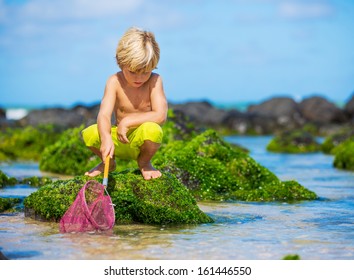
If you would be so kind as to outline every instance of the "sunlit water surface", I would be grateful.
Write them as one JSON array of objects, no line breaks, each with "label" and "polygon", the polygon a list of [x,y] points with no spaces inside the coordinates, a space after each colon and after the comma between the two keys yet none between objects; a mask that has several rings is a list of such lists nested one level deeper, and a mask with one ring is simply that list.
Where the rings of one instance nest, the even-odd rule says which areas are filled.
[{"label": "sunlit water surface", "polygon": [[[265,148],[270,139],[269,137],[248,137],[239,136],[226,138],[229,142],[236,143],[248,148],[252,157],[277,175],[282,180],[294,179],[318,194],[319,200],[292,204],[282,203],[246,203],[242,202],[226,203],[222,202],[199,203],[200,208],[215,219],[215,223],[192,226],[173,226],[125,225],[115,226],[112,232],[101,233],[59,234],[58,224],[40,222],[24,217],[24,213],[6,214],[0,215],[0,251],[10,259],[188,259],[279,259],[288,254],[298,254],[303,259],[354,259],[354,172],[341,171],[332,167],[333,157],[319,153],[302,155],[274,154],[266,152]],[[38,165],[33,164],[0,165],[1,170],[11,176],[21,177],[34,175],[43,176],[38,170]],[[25,197],[36,189],[26,185],[19,185],[15,187],[0,189],[0,197]]]}]

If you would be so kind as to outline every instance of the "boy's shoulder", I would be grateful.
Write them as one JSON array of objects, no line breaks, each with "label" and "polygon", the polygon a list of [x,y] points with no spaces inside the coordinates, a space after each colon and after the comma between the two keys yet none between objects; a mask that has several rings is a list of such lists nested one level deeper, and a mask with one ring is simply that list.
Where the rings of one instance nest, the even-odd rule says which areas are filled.
[{"label": "boy's shoulder", "polygon": [[122,73],[120,70],[119,72],[117,72],[113,74],[108,77],[107,81],[117,81],[115,82],[119,81],[119,76],[123,74]]},{"label": "boy's shoulder", "polygon": [[116,87],[120,85],[121,84],[119,76],[119,72],[116,73],[111,75],[107,78],[106,83],[107,86]]},{"label": "boy's shoulder", "polygon": [[158,73],[152,72],[150,79],[151,80],[155,80],[155,81],[159,79],[161,79],[161,77]]}]

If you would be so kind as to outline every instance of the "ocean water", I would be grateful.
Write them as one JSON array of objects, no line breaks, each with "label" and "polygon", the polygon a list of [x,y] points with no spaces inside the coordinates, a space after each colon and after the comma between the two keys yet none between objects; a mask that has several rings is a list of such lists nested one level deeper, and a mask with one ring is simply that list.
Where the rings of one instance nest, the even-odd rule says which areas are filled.
[{"label": "ocean water", "polygon": [[[72,108],[73,107],[78,104],[73,104],[70,106],[63,106],[59,105],[47,106],[43,105],[33,106],[25,106],[15,105],[2,107],[6,110],[6,118],[10,120],[18,120],[26,116],[31,110],[47,108],[54,107],[62,107],[68,109]],[[249,105],[252,104],[256,104],[256,102],[249,102],[245,101],[243,102],[225,103],[211,102],[211,104],[217,108],[222,109],[228,110],[231,109],[236,109],[240,111],[246,111]],[[91,104],[87,104],[87,106],[91,106],[98,103],[99,101],[95,102]]]},{"label": "ocean water", "polygon": [[[9,259],[108,259],[164,259],[168,260],[193,259],[267,260],[280,259],[288,254],[298,254],[303,259],[354,260],[354,173],[335,169],[332,165],[333,157],[319,153],[301,155],[279,154],[268,153],[265,148],[271,138],[266,136],[249,137],[245,136],[226,137],[227,141],[245,146],[252,151],[250,155],[260,163],[268,168],[283,180],[294,179],[318,194],[321,199],[294,203],[248,203],[244,202],[222,203],[218,202],[208,203],[198,203],[200,208],[215,219],[215,223],[189,226],[157,226],[136,224],[115,226],[112,232],[104,233],[59,234],[58,224],[41,222],[24,217],[23,213],[5,214],[0,215],[0,249]],[[5,173],[18,174],[39,173],[37,164],[23,165],[13,164],[0,167]],[[0,196],[15,196],[24,197],[36,189],[22,184],[14,188],[8,187],[0,190]]]}]

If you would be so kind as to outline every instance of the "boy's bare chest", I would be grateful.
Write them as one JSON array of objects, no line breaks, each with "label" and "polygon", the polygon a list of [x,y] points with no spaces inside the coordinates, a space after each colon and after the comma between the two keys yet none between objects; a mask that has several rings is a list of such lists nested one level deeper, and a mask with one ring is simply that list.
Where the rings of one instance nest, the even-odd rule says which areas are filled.
[{"label": "boy's bare chest", "polygon": [[150,93],[148,89],[144,90],[138,91],[119,91],[117,94],[116,110],[118,115],[123,116],[130,113],[143,112],[151,111],[151,108]]}]

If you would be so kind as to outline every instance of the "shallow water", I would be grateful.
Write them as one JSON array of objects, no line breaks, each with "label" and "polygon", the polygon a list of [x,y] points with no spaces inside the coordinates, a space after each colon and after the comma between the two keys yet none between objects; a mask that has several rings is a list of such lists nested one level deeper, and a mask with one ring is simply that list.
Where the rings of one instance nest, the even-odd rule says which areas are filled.
[{"label": "shallow water", "polygon": [[[215,219],[216,223],[193,226],[167,227],[163,226],[133,225],[117,226],[109,233],[60,234],[56,223],[43,223],[24,217],[23,213],[7,214],[0,215],[0,249],[9,259],[217,259],[279,259],[288,254],[299,254],[302,259],[354,259],[354,172],[341,171],[332,167],[333,157],[319,153],[300,155],[274,154],[266,152],[265,147],[270,137],[248,137],[238,136],[226,138],[231,142],[240,144],[250,149],[252,157],[275,173],[282,180],[294,179],[321,196],[319,200],[292,204],[282,203],[216,203],[199,203],[200,208]],[[0,189],[0,196],[26,196],[35,189],[23,184],[14,188]],[[12,176],[29,172],[38,173],[38,166],[14,166],[7,168],[0,167],[3,171]]]}]

